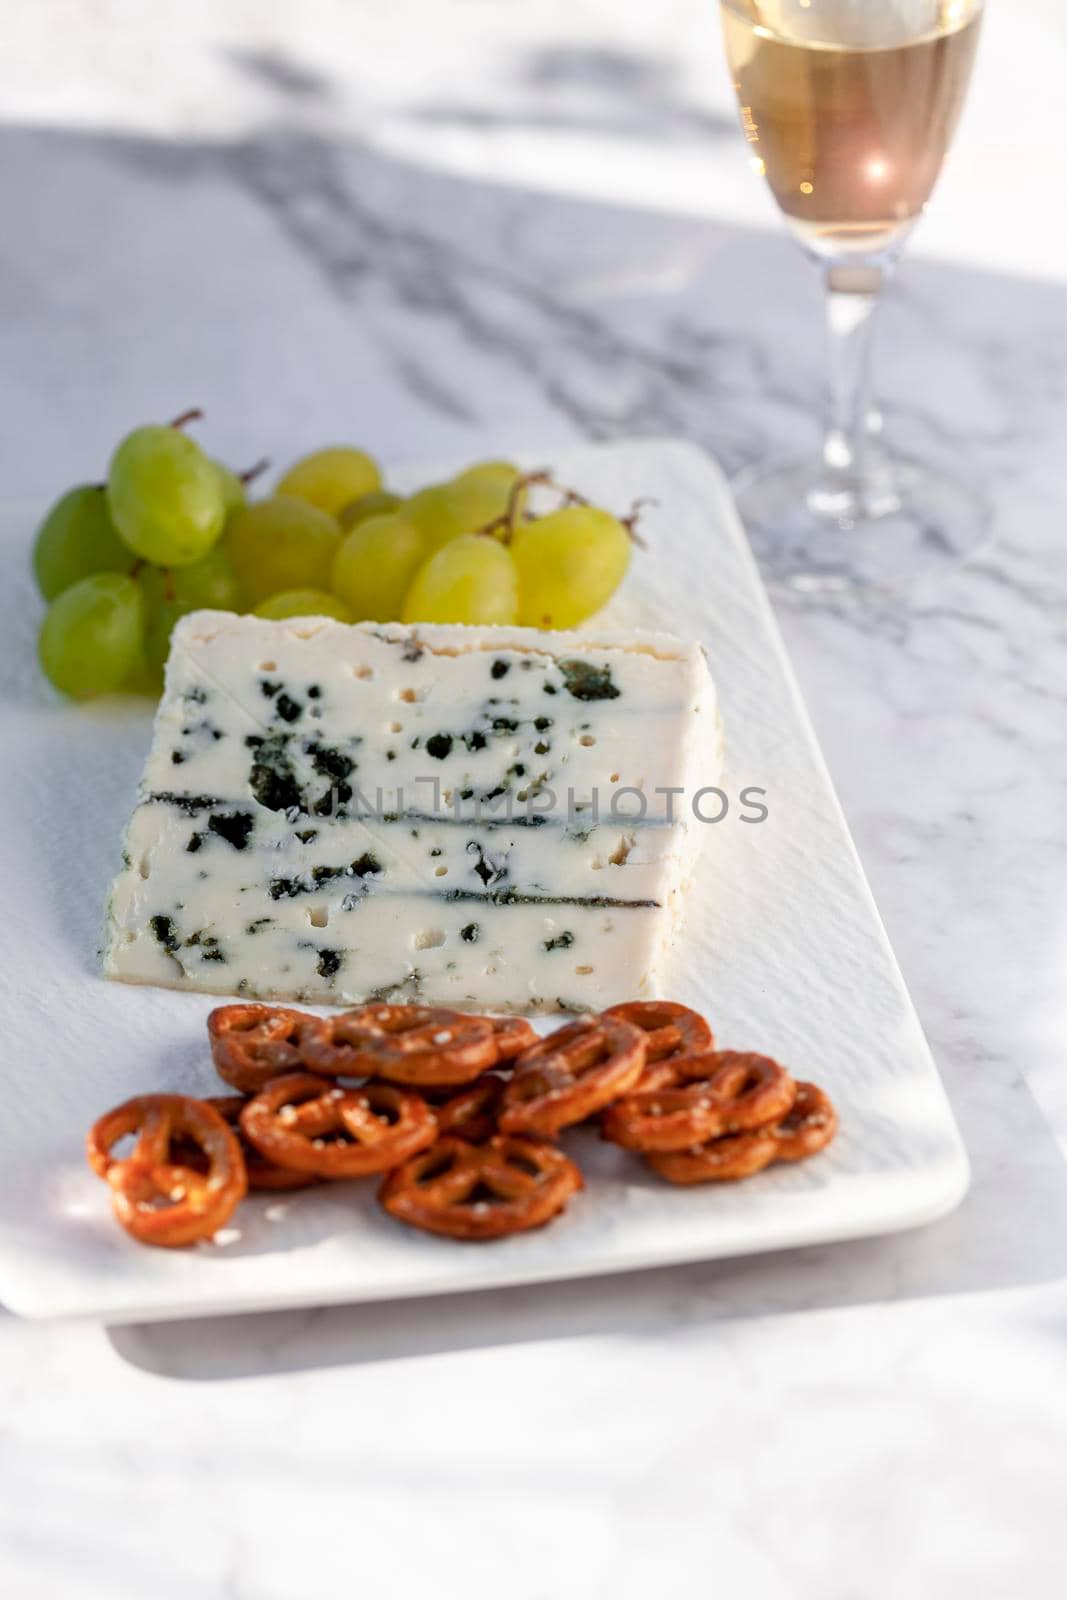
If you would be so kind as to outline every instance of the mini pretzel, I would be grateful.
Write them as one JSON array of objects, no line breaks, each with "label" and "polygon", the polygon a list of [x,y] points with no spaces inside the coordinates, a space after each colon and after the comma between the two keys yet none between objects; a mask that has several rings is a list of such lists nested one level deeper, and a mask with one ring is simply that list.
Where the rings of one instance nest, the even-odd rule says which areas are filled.
[{"label": "mini pretzel", "polygon": [[402,1008],[368,1005],[333,1016],[307,1018],[300,1032],[300,1057],[306,1069],[323,1077],[360,1077],[368,1075],[364,1052],[369,1040],[382,1036],[383,1030],[377,1022],[378,1014],[384,1010],[390,1013]]},{"label": "mini pretzel", "polygon": [[706,1081],[712,1094],[722,1105],[719,1133],[724,1134],[750,1130],[779,1120],[788,1112],[795,1099],[797,1085],[786,1069],[769,1057],[751,1052],[721,1051],[709,1053],[706,1058],[688,1058],[675,1064],[677,1073],[687,1082],[706,1072]]},{"label": "mini pretzel", "polygon": [[535,1044],[517,1059],[514,1075],[506,1086],[499,1125],[504,1133],[525,1133],[550,1138],[565,1126],[580,1122],[635,1086],[645,1062],[645,1036],[638,1027],[618,1018],[603,1016],[575,1021]]},{"label": "mini pretzel", "polygon": [[714,1037],[710,1026],[704,1017],[689,1007],[670,1001],[626,1002],[609,1008],[603,1014],[629,1022],[646,1032],[646,1065],[636,1087],[638,1092],[668,1086],[674,1082],[673,1063],[679,1058],[700,1054],[714,1048]]},{"label": "mini pretzel", "polygon": [[[419,1026],[419,1018],[426,1019],[427,1011],[419,1006],[364,1005],[336,1016],[316,1016],[308,1019],[301,1033],[301,1055],[308,1070],[333,1078],[359,1078],[378,1068],[366,1055],[370,1043]],[[502,1016],[498,1018],[463,1018],[467,1021],[488,1022],[497,1049],[493,1067],[512,1060],[537,1042],[537,1034],[523,1016]],[[409,1080],[425,1087],[432,1081],[425,1076]],[[453,1020],[460,1013],[448,1013]]]},{"label": "mini pretzel", "polygon": [[676,1086],[643,1091],[640,1079],[636,1091],[608,1108],[602,1122],[603,1137],[625,1148],[640,1151],[678,1151],[733,1133],[772,1123],[786,1114],[795,1096],[795,1084],[785,1069],[768,1057],[738,1052],[709,1052],[702,1056],[687,1057],[674,1062]]},{"label": "mini pretzel", "polygon": [[224,1005],[213,1010],[208,1017],[208,1030],[211,1050],[217,1071],[224,1081],[244,1094],[255,1094],[272,1078],[301,1066],[302,1058],[297,1042],[304,1024],[315,1019],[294,1009],[250,1003]]},{"label": "mini pretzel", "polygon": [[480,1143],[490,1138],[497,1130],[497,1119],[505,1087],[505,1080],[494,1073],[487,1073],[448,1097],[433,1107],[440,1134],[459,1137],[471,1142]]},{"label": "mini pretzel", "polygon": [[797,1082],[793,1106],[772,1130],[776,1143],[775,1162],[797,1162],[815,1154],[827,1146],[835,1136],[838,1125],[837,1112],[828,1096],[815,1085],[807,1082]]},{"label": "mini pretzel", "polygon": [[493,1023],[487,1018],[467,1015],[447,1008],[384,1005],[373,1009],[379,1033],[368,1039],[364,1052],[365,1070],[391,1082],[415,1086],[458,1085],[471,1081],[498,1061],[498,1045]]},{"label": "mini pretzel", "polygon": [[387,1176],[379,1192],[380,1203],[395,1218],[417,1228],[458,1239],[483,1241],[541,1226],[562,1210],[570,1196],[584,1185],[579,1169],[558,1148],[520,1138],[497,1136],[478,1146],[457,1138],[443,1138],[434,1147],[408,1161]]},{"label": "mini pretzel", "polygon": [[326,1178],[344,1179],[382,1172],[430,1145],[438,1133],[434,1116],[420,1096],[377,1082],[349,1091],[307,1073],[295,1073],[274,1080],[240,1111],[241,1128],[252,1145],[277,1166]]},{"label": "mini pretzel", "polygon": [[[214,1107],[182,1095],[153,1094],[135,1097],[105,1114],[94,1125],[87,1138],[87,1156],[92,1169],[110,1185],[115,1216],[125,1229],[141,1243],[178,1248],[212,1236],[228,1220],[247,1191],[247,1176],[238,1140]],[[188,1138],[204,1156],[206,1170],[200,1171],[175,1159],[175,1143]],[[130,1155],[116,1159],[110,1153],[117,1142],[129,1134],[137,1135]]]},{"label": "mini pretzel", "polygon": [[675,1185],[686,1186],[707,1182],[739,1180],[753,1175],[773,1163],[777,1146],[772,1133],[767,1130],[756,1130],[751,1132],[724,1136],[686,1150],[664,1151],[649,1151],[645,1156],[646,1163],[662,1177]]},{"label": "mini pretzel", "polygon": [[538,1036],[532,1025],[521,1016],[491,1018],[497,1053],[497,1066],[509,1063],[531,1046],[537,1042]]},{"label": "mini pretzel", "polygon": [[[282,1167],[273,1162],[248,1141],[240,1125],[240,1112],[249,1099],[241,1095],[206,1097],[205,1103],[217,1110],[238,1138],[245,1164],[250,1191],[289,1191],[309,1187],[317,1181],[314,1175]],[[198,1169],[202,1159],[191,1144],[186,1155],[186,1141],[182,1140],[182,1158]]]},{"label": "mini pretzel", "polygon": [[689,1185],[712,1181],[725,1181],[745,1178],[775,1163],[800,1161],[816,1153],[831,1142],[837,1129],[837,1114],[827,1096],[813,1084],[798,1081],[793,1106],[778,1122],[764,1127],[714,1139],[686,1150],[648,1152],[645,1159],[658,1174],[676,1185]]}]

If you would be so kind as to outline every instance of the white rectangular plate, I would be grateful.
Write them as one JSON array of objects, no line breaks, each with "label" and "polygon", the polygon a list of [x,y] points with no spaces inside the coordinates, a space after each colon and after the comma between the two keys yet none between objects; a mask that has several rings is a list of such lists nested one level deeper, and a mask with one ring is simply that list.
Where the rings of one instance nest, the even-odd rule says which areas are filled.
[{"label": "white rectangular plate", "polygon": [[[742,1184],[675,1190],[645,1171],[640,1161],[580,1130],[564,1141],[586,1172],[587,1188],[549,1229],[485,1245],[463,1245],[407,1231],[376,1209],[373,1181],[245,1202],[221,1243],[176,1253],[138,1247],[112,1220],[106,1188],[84,1167],[83,1135],[98,1113],[138,1091],[215,1092],[204,1032],[209,998],[105,983],[94,957],[103,902],[148,741],[149,715],[128,701],[60,707],[37,681],[31,643],[35,612],[24,578],[26,523],[4,529],[5,591],[25,665],[4,712],[6,751],[21,754],[0,776],[11,863],[0,951],[6,981],[0,1019],[7,1050],[4,1116],[0,1117],[0,1299],[26,1317],[85,1316],[131,1321],[470,1290],[771,1250],[892,1231],[928,1222],[955,1206],[967,1187],[967,1162],[940,1081],[866,885],[723,477],[693,446],[659,441],[584,448],[554,461],[562,480],[616,509],[651,495],[631,573],[605,623],[660,628],[704,641],[724,705],[729,813],[711,826],[675,961],[669,995],[707,1012],[723,1047],[762,1050],[825,1087],[838,1106],[842,1131],[829,1151],[807,1164],[773,1169]],[[738,792],[748,785],[765,789],[768,818],[742,822]]]}]

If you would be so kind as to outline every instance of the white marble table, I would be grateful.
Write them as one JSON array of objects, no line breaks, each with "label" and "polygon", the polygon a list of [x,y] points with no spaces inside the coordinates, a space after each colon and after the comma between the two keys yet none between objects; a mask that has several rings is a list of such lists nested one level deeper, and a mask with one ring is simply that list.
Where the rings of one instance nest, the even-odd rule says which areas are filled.
[{"label": "white marble table", "polygon": [[[671,1581],[748,1600],[1042,1599],[1063,1593],[1067,1459],[1067,1077],[1063,1057],[1067,900],[1063,807],[1067,686],[1067,304],[1059,117],[1067,40],[1057,0],[993,1],[978,80],[952,169],[887,307],[879,352],[887,428],[904,445],[973,475],[994,502],[994,538],[967,567],[896,599],[775,597],[782,623],[868,872],[948,1086],[974,1164],[974,1191],[956,1216],[916,1235],[758,1260],[442,1301],[143,1328],[32,1327],[0,1313],[0,1591],[19,1600],[292,1600],[312,1593],[637,1596]],[[632,434],[685,433],[735,467],[812,436],[822,388],[816,288],[746,168],[708,0],[661,0],[657,6],[422,0],[156,0],[38,1],[4,17],[0,381],[5,493],[44,500],[98,464],[126,425],[203,403],[219,450],[240,461],[350,435],[395,462]]]}]

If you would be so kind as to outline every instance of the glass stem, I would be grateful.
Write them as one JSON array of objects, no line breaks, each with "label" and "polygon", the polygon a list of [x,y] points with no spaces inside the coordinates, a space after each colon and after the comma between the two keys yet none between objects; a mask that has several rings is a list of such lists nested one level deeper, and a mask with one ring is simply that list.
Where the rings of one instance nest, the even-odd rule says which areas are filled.
[{"label": "glass stem", "polygon": [[829,342],[830,388],[829,424],[823,448],[824,480],[817,491],[818,509],[852,517],[886,507],[867,504],[871,496],[878,503],[890,492],[884,462],[871,437],[871,351],[874,316],[888,269],[883,264],[828,264],[823,268]]}]

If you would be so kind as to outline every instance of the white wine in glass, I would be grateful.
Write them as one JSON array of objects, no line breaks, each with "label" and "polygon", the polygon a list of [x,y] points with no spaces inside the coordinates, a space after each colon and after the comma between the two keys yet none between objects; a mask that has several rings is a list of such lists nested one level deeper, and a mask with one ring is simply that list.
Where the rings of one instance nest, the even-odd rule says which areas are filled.
[{"label": "white wine in glass", "polygon": [[880,288],[934,188],[962,108],[981,27],[982,0],[720,0],[726,48],[754,166],[765,177],[792,231],[823,272],[827,295],[831,357],[831,416],[824,447],[817,460],[748,471],[736,486],[742,512],[771,568],[803,585],[900,580],[963,554],[982,538],[988,517],[977,495],[913,462],[889,460],[868,401],[871,319]]}]

